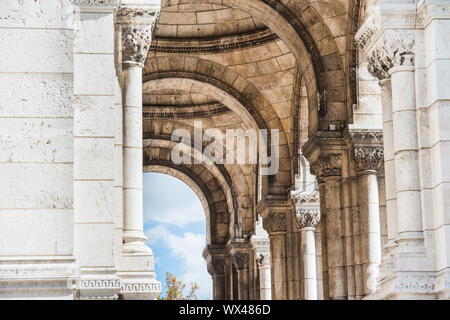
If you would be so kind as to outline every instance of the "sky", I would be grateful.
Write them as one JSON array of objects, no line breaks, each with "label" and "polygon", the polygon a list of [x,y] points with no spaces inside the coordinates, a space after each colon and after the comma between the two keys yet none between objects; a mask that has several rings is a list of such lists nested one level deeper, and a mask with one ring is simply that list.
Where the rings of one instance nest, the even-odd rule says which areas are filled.
[{"label": "sky", "polygon": [[183,281],[189,289],[191,282],[197,282],[199,286],[197,293],[199,299],[212,299],[212,281],[207,269],[206,263],[202,257],[202,252],[206,244],[206,225],[204,209],[196,194],[182,181],[168,175],[156,173],[144,173],[144,230],[148,239],[147,243],[153,251],[155,256],[155,270],[157,278],[161,283],[163,292],[165,291],[165,275],[167,271],[175,275],[177,279]]}]

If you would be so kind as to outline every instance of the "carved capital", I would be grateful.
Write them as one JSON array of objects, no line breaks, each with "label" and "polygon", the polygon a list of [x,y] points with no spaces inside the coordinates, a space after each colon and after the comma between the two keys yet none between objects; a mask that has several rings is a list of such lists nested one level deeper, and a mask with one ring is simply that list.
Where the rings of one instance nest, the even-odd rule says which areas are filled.
[{"label": "carved capital", "polygon": [[355,146],[353,150],[353,156],[355,161],[356,169],[359,172],[375,171],[379,169],[384,160],[384,151],[382,146]]},{"label": "carved capital", "polygon": [[284,212],[270,212],[263,220],[263,228],[270,234],[276,232],[286,232],[286,224],[287,220],[286,215]]},{"label": "carved capital", "polygon": [[268,253],[263,253],[265,254],[260,253],[257,257],[257,259],[256,260],[259,268],[270,267],[270,254]]},{"label": "carved capital", "polygon": [[297,226],[300,230],[306,228],[316,228],[320,220],[320,211],[316,209],[297,209],[296,212],[296,222]]},{"label": "carved capital", "polygon": [[125,26],[122,30],[122,59],[123,63],[133,64],[137,64],[143,66],[146,60],[152,38],[152,27],[143,27],[133,26]]},{"label": "carved capital", "polygon": [[406,66],[414,66],[415,62],[415,36],[413,32],[401,30],[386,30],[383,37],[368,55],[368,69],[369,73],[380,80],[389,79],[390,77],[389,72],[393,67]]},{"label": "carved capital", "polygon": [[209,263],[207,263],[207,265],[208,273],[212,276],[225,274],[225,266],[226,262],[224,258],[213,257]]},{"label": "carved capital", "polygon": [[342,160],[342,155],[338,153],[331,153],[324,155],[320,155],[311,165],[311,169],[313,173],[318,178],[319,184],[324,179],[328,177],[333,177],[341,176]]},{"label": "carved capital", "polygon": [[237,252],[232,255],[232,261],[236,269],[240,270],[249,268],[249,254],[247,253],[241,252]]},{"label": "carved capital", "polygon": [[116,16],[116,22],[122,24],[142,24],[151,25],[153,29],[155,25],[160,13],[160,7],[158,6],[151,7],[147,6],[123,6],[118,9]]}]

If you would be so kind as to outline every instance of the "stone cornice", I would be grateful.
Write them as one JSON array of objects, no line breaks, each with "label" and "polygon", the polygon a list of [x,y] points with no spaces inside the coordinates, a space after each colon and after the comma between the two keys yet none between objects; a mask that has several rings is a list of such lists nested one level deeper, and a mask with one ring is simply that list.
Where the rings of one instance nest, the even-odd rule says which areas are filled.
[{"label": "stone cornice", "polygon": [[275,41],[279,39],[277,35],[271,32],[269,28],[264,28],[264,29],[245,34],[214,39],[194,39],[172,38],[156,38],[151,45],[150,51],[154,52],[171,53],[193,53],[197,54],[220,53],[250,47],[254,47]]},{"label": "stone cornice", "polygon": [[433,1],[421,0],[418,5],[417,22],[421,24],[424,28],[434,19],[450,19],[450,1]]},{"label": "stone cornice", "polygon": [[320,220],[320,210],[316,209],[300,209],[300,208],[296,210],[296,221],[297,227],[301,230],[307,228],[316,228]]}]

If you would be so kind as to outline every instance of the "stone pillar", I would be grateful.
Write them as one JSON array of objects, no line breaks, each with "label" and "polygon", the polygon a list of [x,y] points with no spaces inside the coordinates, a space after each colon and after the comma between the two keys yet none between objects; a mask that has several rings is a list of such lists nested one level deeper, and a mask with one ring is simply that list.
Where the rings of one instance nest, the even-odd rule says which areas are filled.
[{"label": "stone pillar", "polygon": [[[361,144],[361,141],[354,141],[353,154],[359,181],[359,198],[361,233],[361,244],[362,260],[363,290],[364,296],[375,292],[381,259],[381,246],[379,200],[378,190],[377,171],[381,161],[383,161],[383,150],[381,144],[377,145]],[[381,143],[383,138],[380,133],[381,138],[370,142]]]},{"label": "stone pillar", "polygon": [[[122,280],[116,275],[114,256],[114,234],[115,222],[111,213],[113,205],[115,136],[114,127],[115,68],[114,59],[114,11],[118,1],[90,4],[79,0],[75,9],[75,17],[76,25],[73,66],[74,70],[74,190],[74,250],[80,269],[80,287],[78,293],[78,299],[117,299]],[[98,41],[91,41],[94,37]]]},{"label": "stone pillar", "polygon": [[260,300],[271,300],[271,279],[270,256],[270,242],[268,234],[262,229],[262,219],[260,218],[256,225],[256,230],[255,234],[251,238],[251,242],[254,249],[254,253],[256,260],[258,270],[259,278],[259,296]]},{"label": "stone pillar", "polygon": [[267,199],[262,201],[258,204],[257,211],[262,215],[264,229],[268,232],[270,241],[271,272],[272,292],[272,300],[285,300],[288,298],[287,283],[287,265],[286,260],[287,256],[286,243],[286,229],[287,215],[291,209],[293,210],[289,200]]},{"label": "stone pillar", "polygon": [[321,213],[325,212],[326,231],[328,272],[329,294],[330,299],[347,299],[347,293],[345,259],[345,252],[343,239],[344,233],[342,206],[341,174],[342,166],[342,153],[337,153],[331,152],[321,154],[313,161],[311,166],[319,181],[323,181],[320,192],[323,192],[324,202],[323,209],[321,203]]},{"label": "stone pillar", "polygon": [[270,251],[265,255],[260,253],[257,257],[257,261],[259,273],[260,298],[260,300],[272,300],[271,291],[271,279],[270,256]]},{"label": "stone pillar", "polygon": [[225,245],[208,245],[203,252],[203,256],[207,263],[208,271],[212,277],[213,285],[213,300],[228,300],[228,289],[226,272],[228,269],[228,254]]},{"label": "stone pillar", "polygon": [[297,227],[300,229],[301,235],[301,249],[303,265],[303,270],[304,294],[304,298],[308,300],[317,300],[317,287],[316,264],[315,235],[314,235],[316,227],[320,220],[320,211],[316,209],[304,209],[298,208],[296,212]]},{"label": "stone pillar", "polygon": [[250,300],[250,287],[253,279],[250,279],[250,260],[253,256],[252,251],[251,244],[247,242],[229,242],[227,246],[229,251],[232,263],[237,272],[237,296],[238,300]]},{"label": "stone pillar", "polygon": [[142,121],[142,73],[160,8],[159,4],[148,4],[150,5],[132,6],[122,6],[118,11],[116,18],[121,27],[122,41],[122,82],[123,112],[123,190],[124,212],[123,241],[123,265],[119,274],[123,281],[121,297],[125,299],[130,298],[153,299],[160,293],[160,283],[156,281],[154,270],[154,259],[152,250],[145,245],[146,238],[143,231],[143,193],[142,186],[143,180]]},{"label": "stone pillar", "polygon": [[[380,288],[372,298],[388,298],[397,299],[425,297],[432,293],[432,280],[427,272],[431,268],[426,256],[422,220],[421,176],[418,150],[419,146],[418,131],[415,60],[417,31],[411,30],[417,23],[415,16],[417,8],[416,4],[411,3],[395,4],[386,2],[382,4],[381,10],[365,23],[358,33],[367,35],[362,47],[367,53],[369,64],[369,71],[381,81],[383,96],[384,129],[386,133],[386,143],[387,160],[385,164],[389,230],[389,237],[395,237],[394,241],[399,246],[394,249],[393,241],[388,241],[386,255],[393,251],[391,270],[386,270],[389,275],[385,274],[381,277]],[[373,18],[390,22],[393,16],[404,15],[400,26],[398,19],[382,32],[370,32]],[[392,98],[392,111],[389,91],[389,76],[391,80]],[[390,215],[395,209],[397,221]],[[395,185],[395,203],[393,195],[392,185]],[[395,171],[395,181],[389,179]],[[425,289],[420,289],[415,283],[421,283],[420,287]],[[393,157],[395,165],[391,163]],[[392,131],[390,122],[392,118]],[[392,27],[397,24],[397,28]]]}]

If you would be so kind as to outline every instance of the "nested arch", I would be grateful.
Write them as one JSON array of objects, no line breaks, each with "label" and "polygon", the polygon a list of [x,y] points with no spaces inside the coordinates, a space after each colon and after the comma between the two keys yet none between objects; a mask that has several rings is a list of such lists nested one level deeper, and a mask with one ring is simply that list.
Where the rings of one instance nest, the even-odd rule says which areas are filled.
[{"label": "nested arch", "polygon": [[207,95],[222,103],[240,117],[247,128],[278,130],[280,134],[279,143],[279,149],[280,171],[274,176],[269,181],[262,184],[268,186],[262,193],[284,194],[286,190],[291,184],[289,146],[284,129],[273,107],[256,87],[236,72],[218,63],[194,57],[157,56],[148,59],[145,70],[143,90],[162,90],[173,89],[175,80],[179,89],[188,91],[194,87],[197,92]]},{"label": "nested arch", "polygon": [[[335,25],[335,21],[327,16],[327,12],[318,13],[320,6],[313,7],[309,1],[301,0],[284,2],[272,0],[249,0],[245,1],[239,0],[209,0],[201,2],[219,5],[240,10],[262,22],[279,36],[295,57],[301,74],[305,81],[309,99],[310,123],[313,132],[319,129],[326,130],[330,122],[337,121],[344,121],[348,118],[345,106],[346,96],[344,70],[340,57],[340,51],[335,39],[339,37],[340,27],[332,33],[323,19],[328,19],[331,26]],[[165,7],[198,2],[193,0],[162,1],[162,6]],[[328,11],[330,6],[325,3]],[[346,6],[342,6],[341,12]],[[319,113],[321,117],[319,122]]]}]

